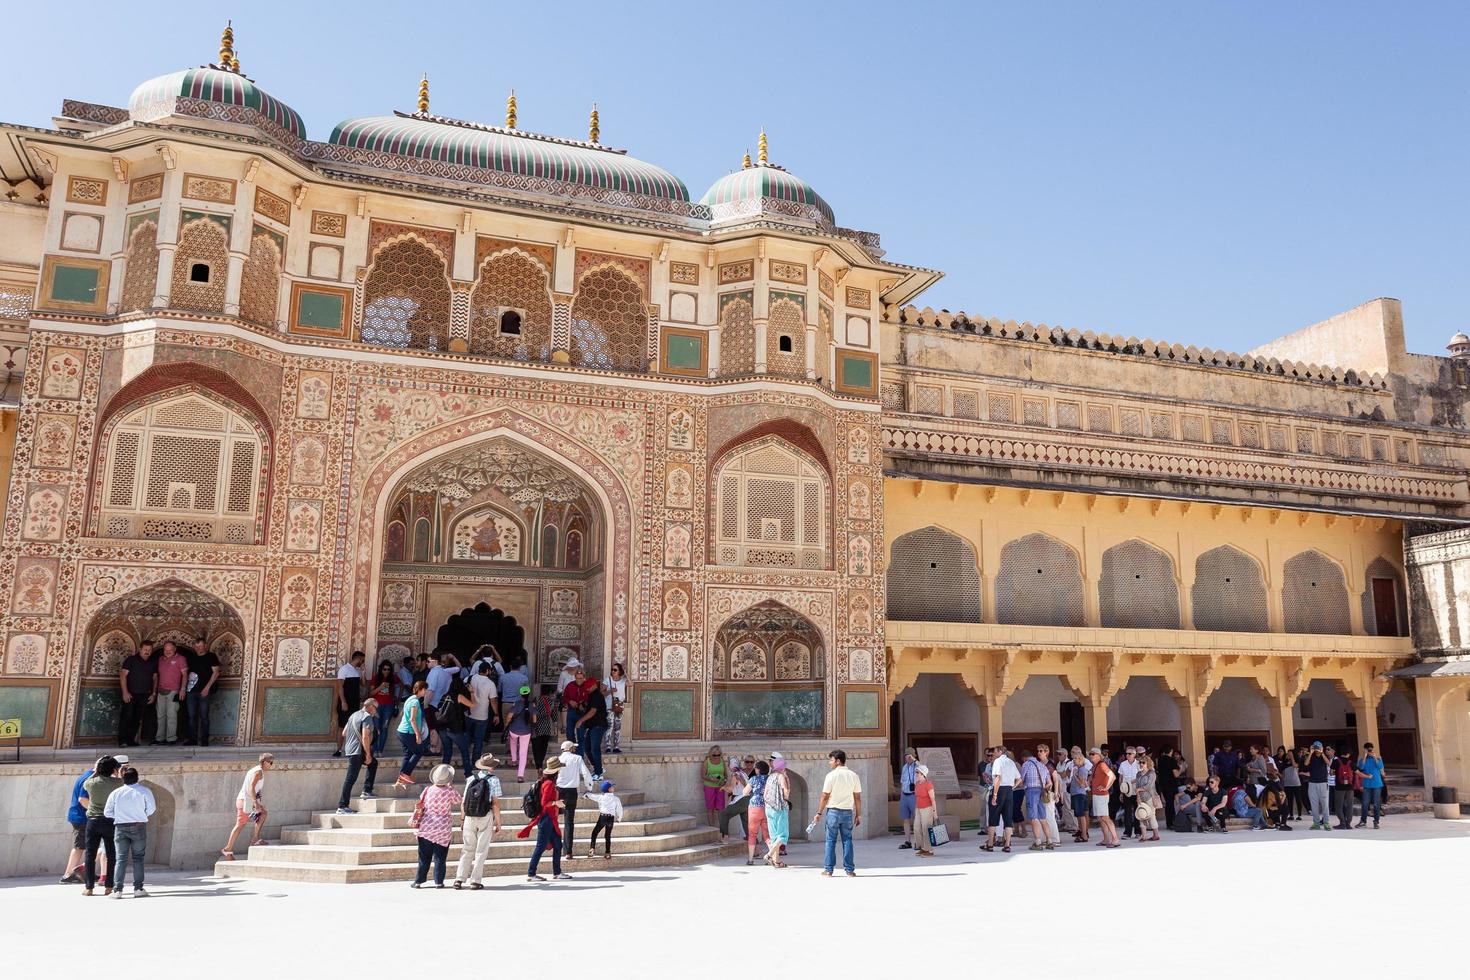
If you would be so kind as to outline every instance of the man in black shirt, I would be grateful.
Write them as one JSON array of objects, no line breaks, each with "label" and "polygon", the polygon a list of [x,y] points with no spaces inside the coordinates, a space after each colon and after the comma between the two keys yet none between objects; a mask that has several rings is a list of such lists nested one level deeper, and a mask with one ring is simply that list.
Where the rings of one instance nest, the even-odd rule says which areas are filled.
[{"label": "man in black shirt", "polygon": [[1158,789],[1163,797],[1166,821],[1166,825],[1171,829],[1174,825],[1174,798],[1178,791],[1179,785],[1178,773],[1179,765],[1173,748],[1169,747],[1163,750],[1156,764]]},{"label": "man in black shirt", "polygon": [[607,687],[605,682],[591,682],[586,685],[585,711],[581,716],[577,725],[580,753],[586,759],[593,773],[592,779],[597,782],[603,778],[603,766],[602,753],[603,741],[608,725]]},{"label": "man in black shirt", "polygon": [[205,637],[201,635],[196,637],[192,652],[186,655],[189,674],[186,702],[190,724],[191,741],[185,744],[209,745],[209,697],[221,672],[221,662],[216,654],[208,650]]},{"label": "man in black shirt", "polygon": [[1211,775],[1204,793],[1204,809],[1207,822],[1211,820],[1216,821],[1216,829],[1221,832],[1225,832],[1226,828],[1225,823],[1228,816],[1227,804],[1228,800],[1228,791],[1223,788],[1219,776]]},{"label": "man in black shirt", "polygon": [[149,729],[156,729],[156,719],[153,707],[156,698],[157,664],[153,657],[152,641],[144,640],[140,645],[138,651],[125,659],[121,665],[119,679],[122,697],[119,743],[123,747],[140,745],[140,723],[142,727],[141,742],[152,741],[155,733]]},{"label": "man in black shirt", "polygon": [[1321,741],[1314,741],[1304,767],[1307,772],[1307,788],[1312,817],[1311,830],[1331,831],[1328,807],[1329,789],[1328,777],[1330,766]]}]

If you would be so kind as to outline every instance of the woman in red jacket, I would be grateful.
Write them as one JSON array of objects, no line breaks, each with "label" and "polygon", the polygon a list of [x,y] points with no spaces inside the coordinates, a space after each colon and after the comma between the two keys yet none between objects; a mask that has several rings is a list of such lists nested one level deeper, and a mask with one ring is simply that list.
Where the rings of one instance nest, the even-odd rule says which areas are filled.
[{"label": "woman in red jacket", "polygon": [[536,845],[530,860],[527,881],[532,882],[545,882],[545,878],[536,874],[543,853],[549,846],[552,850],[553,879],[558,880],[571,879],[570,875],[562,872],[561,867],[562,842],[558,816],[563,805],[560,800],[555,777],[562,767],[559,759],[553,758],[548,763],[538,784],[539,812],[516,835],[519,840],[528,838],[533,828],[537,831]]}]

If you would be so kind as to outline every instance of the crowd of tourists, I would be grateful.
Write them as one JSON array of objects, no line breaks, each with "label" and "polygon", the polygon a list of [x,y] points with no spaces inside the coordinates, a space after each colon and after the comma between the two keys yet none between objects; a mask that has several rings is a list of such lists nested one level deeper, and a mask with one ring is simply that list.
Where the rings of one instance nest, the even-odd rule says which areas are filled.
[{"label": "crowd of tourists", "polygon": [[[1124,746],[1116,755],[1107,743],[1085,751],[1074,745],[1065,759],[1054,760],[1046,743],[1016,754],[1002,745],[986,749],[980,772],[981,813],[985,835],[981,851],[1010,853],[1014,838],[1030,838],[1028,851],[1055,850],[1068,832],[1073,843],[1091,843],[1112,849],[1125,840],[1157,843],[1161,826],[1180,833],[1227,832],[1230,818],[1245,820],[1250,830],[1291,831],[1291,824],[1311,818],[1310,830],[1328,831],[1380,826],[1386,785],[1384,766],[1372,743],[1364,743],[1361,754],[1315,741],[1300,750],[1252,745],[1242,754],[1227,740],[1207,758],[1205,772],[1192,776],[1187,760],[1169,746],[1152,755],[1144,746]],[[936,818],[934,789],[913,750],[908,750],[900,775],[900,811],[906,840],[899,846],[929,856],[931,830]],[[1360,819],[1352,823],[1356,803]]]},{"label": "crowd of tourists", "polygon": [[458,654],[445,650],[403,658],[401,663],[381,662],[369,678],[363,675],[364,653],[357,651],[338,669],[336,699],[339,729],[337,756],[347,756],[349,767],[338,809],[349,813],[350,792],[360,771],[367,771],[362,798],[373,798],[379,757],[386,751],[390,729],[397,737],[402,755],[396,785],[415,786],[414,771],[426,757],[448,766],[457,755],[462,771],[471,772],[492,735],[504,735],[518,782],[544,769],[550,741],[559,733],[574,744],[597,780],[602,779],[604,755],[621,753],[622,720],[627,684],[621,664],[613,664],[606,680],[589,678],[580,660],[571,657],[554,684],[531,685],[525,654],[506,656],[487,644],[464,663]]}]

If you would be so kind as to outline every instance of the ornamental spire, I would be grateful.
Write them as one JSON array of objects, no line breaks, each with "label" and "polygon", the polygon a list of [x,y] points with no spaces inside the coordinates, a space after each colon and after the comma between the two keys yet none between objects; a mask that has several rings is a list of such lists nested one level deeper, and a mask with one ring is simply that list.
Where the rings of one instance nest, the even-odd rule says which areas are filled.
[{"label": "ornamental spire", "polygon": [[221,69],[230,70],[233,57],[233,45],[234,37],[232,27],[232,21],[227,20],[227,25],[222,33],[218,57],[218,64]]},{"label": "ornamental spire", "polygon": [[231,56],[229,67],[230,71],[237,74],[241,73],[240,62],[238,56],[238,52],[234,52]]},{"label": "ornamental spire", "polygon": [[429,81],[425,72],[419,84],[418,92],[417,109],[420,114],[427,113],[429,108]]},{"label": "ornamental spire", "polygon": [[599,114],[595,101],[592,105],[589,123],[589,141],[594,144],[598,144],[600,135]]},{"label": "ornamental spire", "polygon": [[758,163],[763,166],[768,165],[768,154],[767,137],[763,127],[759,135],[758,146]]},{"label": "ornamental spire", "polygon": [[515,129],[517,124],[517,105],[514,89],[511,89],[506,104],[506,119],[505,128],[510,129]]},{"label": "ornamental spire", "polygon": [[752,166],[752,161],[748,149],[743,153],[742,165],[742,169],[750,169]]}]

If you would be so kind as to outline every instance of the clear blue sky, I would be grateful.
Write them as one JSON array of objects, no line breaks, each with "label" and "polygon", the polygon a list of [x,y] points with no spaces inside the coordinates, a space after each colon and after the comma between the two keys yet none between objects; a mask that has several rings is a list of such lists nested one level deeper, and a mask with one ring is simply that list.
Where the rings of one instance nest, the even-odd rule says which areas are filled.
[{"label": "clear blue sky", "polygon": [[1454,330],[1470,328],[1470,4],[1445,2],[953,2],[642,3],[257,3],[232,9],[79,3],[28,20],[0,63],[1,119],[45,125],[65,96],[122,106],[140,80],[214,58],[223,17],[233,16],[244,71],[304,115],[311,137],[325,139],[340,118],[412,108],[420,71],[430,72],[436,113],[499,122],[507,88],[516,87],[523,129],[582,137],[590,102],[600,103],[603,141],[676,172],[696,198],[768,128],[772,159],[808,180],[831,202],[842,225],[881,232],[890,259],[942,269],[947,277],[919,301],[937,308],[1240,350],[1383,294],[1403,299],[1410,349],[1437,353]]}]

